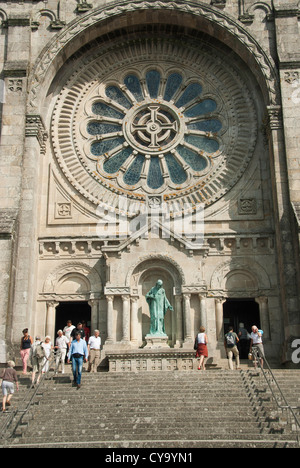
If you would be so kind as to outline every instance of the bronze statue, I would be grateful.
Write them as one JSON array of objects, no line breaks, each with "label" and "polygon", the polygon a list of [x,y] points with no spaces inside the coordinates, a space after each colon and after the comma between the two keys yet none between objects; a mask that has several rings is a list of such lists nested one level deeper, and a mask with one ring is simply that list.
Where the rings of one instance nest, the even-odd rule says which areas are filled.
[{"label": "bronze statue", "polygon": [[173,312],[173,308],[167,299],[165,291],[162,286],[164,281],[158,280],[156,284],[146,295],[146,299],[149,306],[151,323],[150,327],[150,331],[149,335],[156,336],[167,336],[165,332],[165,325],[164,318],[167,311],[169,309]]}]

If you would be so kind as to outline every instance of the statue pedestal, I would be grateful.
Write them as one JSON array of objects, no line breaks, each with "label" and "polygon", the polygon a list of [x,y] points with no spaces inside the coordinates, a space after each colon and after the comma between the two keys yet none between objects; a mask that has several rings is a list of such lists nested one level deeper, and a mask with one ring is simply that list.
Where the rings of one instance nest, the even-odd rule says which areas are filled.
[{"label": "statue pedestal", "polygon": [[109,372],[133,372],[135,373],[140,372],[169,371],[188,371],[197,370],[198,362],[195,358],[195,351],[191,349],[189,351],[180,349],[180,350],[171,348],[151,349],[142,348],[144,349],[137,349],[125,352],[117,351],[111,351],[106,353],[109,365]]},{"label": "statue pedestal", "polygon": [[146,340],[146,344],[145,348],[152,349],[166,348],[170,348],[170,346],[168,344],[168,336],[166,335],[158,335],[158,336],[148,334],[150,335],[146,335],[145,340]]}]

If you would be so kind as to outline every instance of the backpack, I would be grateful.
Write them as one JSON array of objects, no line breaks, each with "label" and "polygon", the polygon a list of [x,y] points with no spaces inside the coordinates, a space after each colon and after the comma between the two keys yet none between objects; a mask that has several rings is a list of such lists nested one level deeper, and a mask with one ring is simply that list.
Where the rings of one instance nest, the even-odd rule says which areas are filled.
[{"label": "backpack", "polygon": [[235,336],[234,336],[232,332],[229,332],[226,336],[227,347],[229,348],[233,348],[236,344]]},{"label": "backpack", "polygon": [[44,358],[46,355],[45,350],[42,346],[42,342],[41,342],[37,344],[35,348],[35,352],[34,355],[38,360]]}]

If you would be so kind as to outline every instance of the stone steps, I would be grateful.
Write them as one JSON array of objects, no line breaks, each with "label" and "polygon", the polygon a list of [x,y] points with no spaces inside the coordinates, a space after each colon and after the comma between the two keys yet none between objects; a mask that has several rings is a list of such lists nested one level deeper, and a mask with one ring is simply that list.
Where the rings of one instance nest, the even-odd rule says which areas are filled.
[{"label": "stone steps", "polygon": [[[84,373],[80,390],[72,386],[70,375],[60,376],[45,382],[41,390],[43,395],[38,404],[33,406],[31,414],[24,417],[23,424],[17,431],[10,443],[13,447],[29,446],[34,447],[70,447],[70,441],[74,446],[117,447],[213,447],[270,447],[297,446],[295,436],[288,427],[283,430],[278,421],[273,415],[274,405],[266,393],[257,395],[255,402],[245,386],[241,373],[215,370],[203,373],[191,372],[158,372],[138,374]],[[28,382],[24,378],[20,387],[23,393]],[[262,386],[261,377],[257,383]]]}]

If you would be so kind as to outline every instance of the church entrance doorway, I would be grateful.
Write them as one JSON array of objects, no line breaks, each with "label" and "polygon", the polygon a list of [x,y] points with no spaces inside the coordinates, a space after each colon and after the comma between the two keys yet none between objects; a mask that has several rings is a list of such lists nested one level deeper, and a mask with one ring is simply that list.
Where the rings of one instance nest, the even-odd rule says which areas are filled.
[{"label": "church entrance doorway", "polygon": [[[244,327],[250,335],[251,331],[251,327],[256,324],[259,329],[261,327],[260,318],[259,304],[255,302],[255,299],[242,299],[227,299],[223,306],[224,334],[228,333],[228,328],[230,325],[233,326],[235,332],[238,333],[240,323],[244,323]],[[248,354],[248,350],[245,350],[241,356],[242,359],[246,359]],[[243,351],[240,345],[240,352]],[[250,344],[249,342],[247,346]]]},{"label": "church entrance doorway", "polygon": [[81,301],[75,302],[69,301],[67,302],[60,302],[56,309],[55,337],[58,330],[62,329],[66,326],[67,320],[71,320],[72,324],[76,326],[78,322],[86,321],[87,327],[91,328],[91,308],[87,301]]}]

